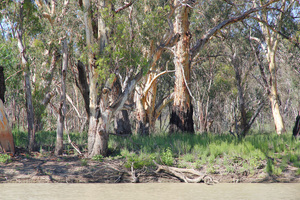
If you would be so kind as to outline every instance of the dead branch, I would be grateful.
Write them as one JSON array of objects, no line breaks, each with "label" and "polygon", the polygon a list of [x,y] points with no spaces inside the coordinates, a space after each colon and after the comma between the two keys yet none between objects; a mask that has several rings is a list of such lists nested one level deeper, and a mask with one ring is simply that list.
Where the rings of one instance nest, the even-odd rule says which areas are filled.
[{"label": "dead branch", "polygon": [[116,180],[115,179],[115,183],[117,183],[121,182],[122,177],[124,174],[124,172],[120,172],[120,174]]},{"label": "dead branch", "polygon": [[251,127],[255,120],[258,115],[263,107],[264,107],[265,103],[264,105],[264,101],[261,101],[259,104],[259,106],[256,111],[255,113],[251,118],[248,124],[249,127]]},{"label": "dead branch", "polygon": [[[188,169],[172,167],[167,166],[163,165],[160,165],[153,160],[154,164],[159,168],[154,172],[156,173],[160,173],[158,172],[164,171],[176,177],[180,180],[186,183],[196,183],[205,182],[205,177],[206,179],[207,175],[200,172],[196,170],[192,169]],[[186,174],[190,174],[195,176],[196,175],[198,177],[194,178],[190,178],[185,175]],[[210,179],[212,180],[211,177]]]},{"label": "dead branch", "polygon": [[115,10],[115,13],[117,13],[127,8],[133,4],[134,2],[135,1],[130,1],[132,2],[127,3],[123,6]]},{"label": "dead branch", "polygon": [[130,182],[134,183],[138,183],[139,181],[139,175],[137,175],[137,174],[133,167],[134,164],[132,162],[131,167],[131,169],[132,181]]},{"label": "dead branch", "polygon": [[24,69],[22,69],[9,76],[5,79],[5,82],[9,80],[11,78],[19,73],[24,71]]},{"label": "dead branch", "polygon": [[79,112],[75,105],[74,104],[72,100],[68,94],[66,94],[66,97],[69,102],[72,106],[76,112],[79,118],[83,118],[82,117]]},{"label": "dead branch", "polygon": [[78,146],[73,142],[71,140],[69,133],[69,131],[65,131],[67,132],[68,140],[68,141],[75,150],[81,155],[82,155],[81,151],[80,151]]}]

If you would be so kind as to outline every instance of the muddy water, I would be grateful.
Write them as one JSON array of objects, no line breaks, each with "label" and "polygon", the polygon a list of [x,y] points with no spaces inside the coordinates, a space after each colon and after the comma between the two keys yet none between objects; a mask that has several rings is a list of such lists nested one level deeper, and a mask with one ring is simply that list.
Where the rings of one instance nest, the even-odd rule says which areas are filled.
[{"label": "muddy water", "polygon": [[240,200],[244,199],[263,200],[273,200],[277,199],[294,200],[300,200],[300,184],[233,184],[218,184],[211,186],[203,184],[186,184],[182,183],[177,184],[173,183],[157,183],[153,184],[0,184],[0,200],[12,199],[13,200],[42,200],[40,199],[49,200],[63,199],[66,200],[72,199],[89,200],[99,199],[100,200],[149,200],[185,200],[214,199],[212,200],[220,199]]}]

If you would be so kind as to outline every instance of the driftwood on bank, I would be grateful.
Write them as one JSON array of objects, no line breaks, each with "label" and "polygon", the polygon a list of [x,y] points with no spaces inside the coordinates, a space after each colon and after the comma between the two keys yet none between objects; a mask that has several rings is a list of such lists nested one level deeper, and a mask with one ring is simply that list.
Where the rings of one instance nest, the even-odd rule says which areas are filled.
[{"label": "driftwood on bank", "polygon": [[[203,182],[210,185],[218,182],[216,180],[215,182],[212,178],[205,174],[193,169],[189,169],[172,167],[167,166],[163,165],[160,165],[153,160],[153,161],[158,168],[155,173],[159,173],[163,171],[174,176],[180,180],[181,181],[187,183],[198,183]],[[189,175],[190,175],[190,177],[186,176]],[[193,178],[190,178],[191,177]]]}]

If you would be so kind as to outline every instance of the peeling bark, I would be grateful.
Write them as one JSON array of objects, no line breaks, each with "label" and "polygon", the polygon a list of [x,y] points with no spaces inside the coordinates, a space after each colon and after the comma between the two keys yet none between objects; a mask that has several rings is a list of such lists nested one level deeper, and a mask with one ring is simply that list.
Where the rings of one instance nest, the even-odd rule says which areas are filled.
[{"label": "peeling bark", "polygon": [[[189,31],[189,20],[190,6],[182,6],[175,10],[175,32],[180,34],[180,38],[175,47],[174,63],[175,65],[175,75],[176,79],[175,81],[174,96],[174,100],[171,113],[170,120],[170,133],[185,132],[194,133],[193,112],[193,107],[191,101],[191,97],[188,86],[190,79],[190,43],[191,35]],[[176,1],[176,5],[181,4],[180,1]]]}]

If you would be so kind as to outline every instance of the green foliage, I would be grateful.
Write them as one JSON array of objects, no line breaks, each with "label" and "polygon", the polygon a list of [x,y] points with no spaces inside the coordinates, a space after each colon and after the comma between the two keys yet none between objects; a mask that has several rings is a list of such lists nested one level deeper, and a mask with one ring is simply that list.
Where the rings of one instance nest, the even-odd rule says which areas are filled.
[{"label": "green foliage", "polygon": [[171,166],[174,164],[174,159],[172,151],[170,147],[169,147],[161,153],[161,159],[162,163],[166,165]]},{"label": "green foliage", "polygon": [[27,147],[28,143],[28,136],[26,132],[18,130],[14,130],[12,131],[14,140],[15,146],[19,147],[23,147],[23,148]]},{"label": "green foliage", "polygon": [[81,166],[88,166],[88,159],[84,159],[86,158],[80,160],[81,164]]},{"label": "green foliage", "polygon": [[[127,167],[131,166],[132,162],[139,164],[135,164],[141,168],[142,162],[137,162],[142,160],[137,153],[128,153],[141,151],[144,157],[147,154],[159,153],[161,163],[168,165],[174,165],[177,158],[178,160],[178,167],[200,167],[203,165],[207,164],[212,165],[223,165],[228,173],[235,171],[235,166],[241,166],[240,173],[253,174],[255,170],[266,168],[266,172],[278,175],[280,175],[285,168],[286,164],[274,164],[269,162],[267,167],[264,163],[267,157],[277,158],[281,157],[278,155],[285,155],[286,163],[292,163],[296,168],[300,162],[296,161],[299,155],[300,155],[299,144],[291,139],[289,136],[279,136],[276,134],[254,134],[247,136],[244,140],[240,140],[229,135],[220,135],[204,134],[200,135],[178,134],[168,135],[162,134],[149,137],[137,136],[133,136],[130,138],[121,138],[114,136],[110,137],[110,142],[114,147],[114,151],[118,153],[117,148],[126,149],[127,154],[121,153],[125,157],[130,157]],[[285,144],[288,144],[290,149],[295,149],[289,153]],[[271,140],[273,145],[269,146]],[[214,172],[218,168],[214,168]]]},{"label": "green foliage", "polygon": [[126,149],[124,149],[121,151],[121,155],[126,158],[126,162],[124,166],[127,168],[131,168],[132,166],[136,169],[140,169],[144,167],[145,166],[152,166],[153,164],[153,160],[157,159],[155,154],[146,154],[142,152],[138,153],[140,154],[133,153],[135,152],[130,152]]},{"label": "green foliage", "polygon": [[93,156],[92,160],[100,162],[102,162],[104,157],[101,155],[96,155],[94,156]]},{"label": "green foliage", "polygon": [[0,163],[6,163],[11,162],[11,156],[7,154],[0,154]]},{"label": "green foliage", "polygon": [[214,82],[213,87],[211,92],[214,93],[216,93],[216,91],[219,91],[223,93],[227,93],[229,91],[233,91],[231,92],[235,95],[237,94],[237,90],[235,86],[234,71],[233,67],[226,65],[222,64],[218,69]]},{"label": "green foliage", "polygon": [[278,176],[282,174],[282,172],[281,168],[275,166],[273,160],[269,159],[267,161],[266,172],[270,174],[272,174]]},{"label": "green foliage", "polygon": [[[111,159],[115,159],[126,158],[124,166],[128,168],[132,166],[136,169],[140,169],[146,166],[154,166],[153,160],[164,165],[192,168],[201,168],[204,164],[208,166],[207,171],[210,173],[219,173],[220,167],[223,167],[226,173],[240,173],[249,175],[254,174],[256,170],[263,169],[267,173],[278,176],[282,174],[289,165],[300,168],[300,143],[293,139],[288,135],[279,136],[276,134],[255,134],[251,133],[242,140],[228,135],[220,135],[204,134],[200,135],[180,134],[166,135],[168,134],[158,134],[150,137],[140,136],[121,137],[112,135],[109,142],[109,151],[113,154],[109,155]],[[55,132],[44,132],[37,132],[36,142],[40,144],[41,150],[52,150],[55,143]],[[14,130],[13,132],[16,146],[26,147],[27,143],[27,133]],[[78,144],[86,144],[87,140],[86,134],[78,133],[70,133],[71,140]],[[101,162],[104,158],[101,155],[93,157],[93,160]],[[87,166],[87,160],[83,159],[81,162],[83,166]],[[72,148],[67,145],[66,148]],[[275,161],[280,159],[280,162]]]},{"label": "green foliage", "polygon": [[23,19],[24,30],[31,35],[35,35],[40,33],[43,28],[42,24],[41,24],[39,16],[37,14],[37,8],[32,0],[25,0],[24,3],[24,21]]}]

